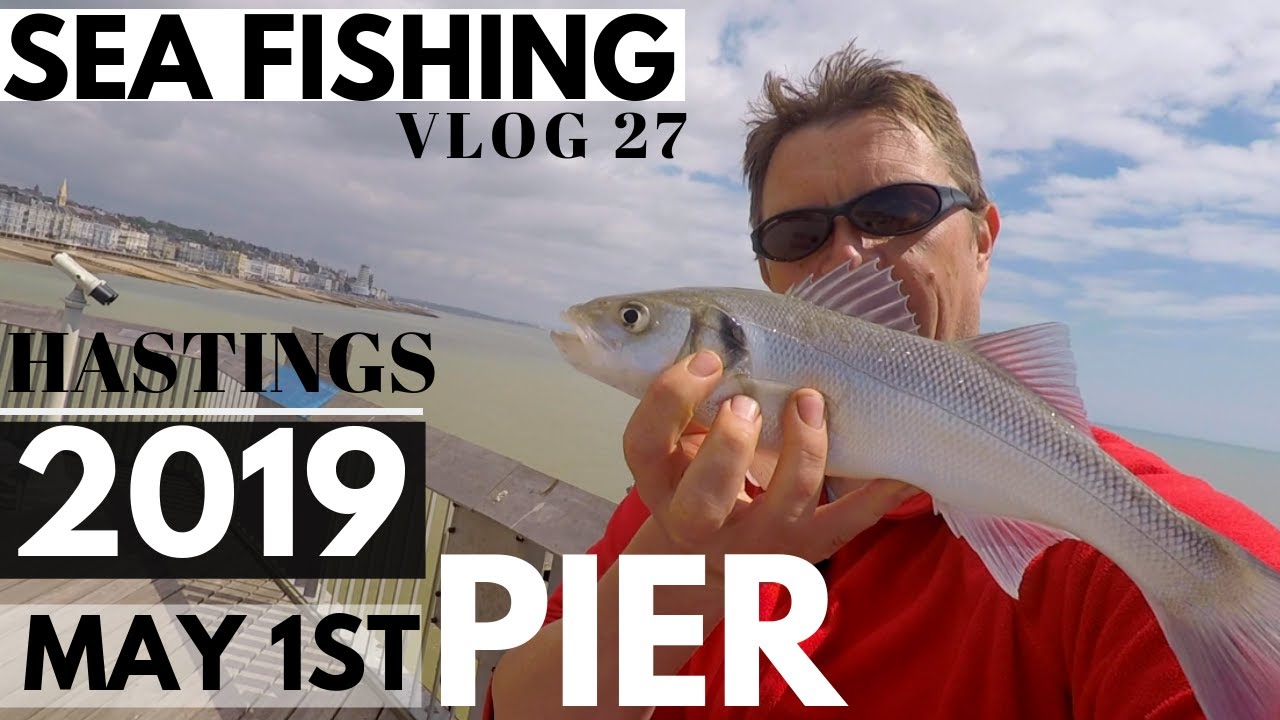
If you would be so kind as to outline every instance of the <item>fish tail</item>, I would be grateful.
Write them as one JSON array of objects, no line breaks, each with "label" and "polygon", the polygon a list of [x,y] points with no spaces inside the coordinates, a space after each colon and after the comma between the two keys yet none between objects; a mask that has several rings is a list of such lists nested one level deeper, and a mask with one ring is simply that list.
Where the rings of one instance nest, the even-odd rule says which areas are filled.
[{"label": "fish tail", "polygon": [[1213,592],[1213,601],[1196,605],[1188,602],[1168,603],[1152,602],[1152,607],[1208,720],[1275,720],[1280,717],[1280,573],[1241,549],[1237,557],[1243,575],[1238,592]]}]

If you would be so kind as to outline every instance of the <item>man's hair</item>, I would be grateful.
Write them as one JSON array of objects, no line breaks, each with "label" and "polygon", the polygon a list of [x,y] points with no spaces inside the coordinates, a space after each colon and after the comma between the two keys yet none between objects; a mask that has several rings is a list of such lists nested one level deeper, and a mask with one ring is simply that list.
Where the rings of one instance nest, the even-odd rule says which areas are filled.
[{"label": "man's hair", "polygon": [[970,196],[979,211],[988,204],[974,150],[951,100],[924,76],[898,69],[899,63],[869,56],[851,44],[819,61],[808,76],[798,85],[771,72],[766,75],[761,98],[751,104],[752,117],[746,121],[749,129],[743,161],[743,169],[750,195],[749,222],[753,226],[760,222],[764,178],[776,147],[787,134],[802,127],[822,122],[834,123],[860,111],[877,111],[897,122],[914,124],[933,142],[960,189]]}]

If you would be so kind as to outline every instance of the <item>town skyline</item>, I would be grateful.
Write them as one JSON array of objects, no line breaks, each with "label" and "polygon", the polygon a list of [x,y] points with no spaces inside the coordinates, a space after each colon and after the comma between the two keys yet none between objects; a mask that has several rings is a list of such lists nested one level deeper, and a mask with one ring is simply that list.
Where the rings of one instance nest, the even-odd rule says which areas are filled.
[{"label": "town skyline", "polygon": [[206,229],[194,228],[169,218],[152,218],[72,200],[69,179],[64,176],[55,195],[46,194],[38,181],[27,186],[0,181],[0,235],[21,239],[47,241],[150,261],[164,262],[252,281],[293,286],[328,293],[338,293],[383,300],[392,299],[392,294],[376,285],[372,268],[363,262],[355,271],[227,235]]}]

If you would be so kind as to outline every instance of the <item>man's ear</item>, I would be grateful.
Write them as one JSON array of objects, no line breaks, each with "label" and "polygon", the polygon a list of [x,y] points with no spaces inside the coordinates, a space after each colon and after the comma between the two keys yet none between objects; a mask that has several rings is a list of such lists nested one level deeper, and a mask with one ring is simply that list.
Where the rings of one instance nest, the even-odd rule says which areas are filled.
[{"label": "man's ear", "polygon": [[1000,217],[997,205],[993,202],[988,204],[982,218],[977,224],[977,258],[981,269],[985,269],[989,263],[1000,228]]},{"label": "man's ear", "polygon": [[975,261],[980,293],[984,290],[989,276],[990,262],[1000,227],[1000,219],[998,210],[993,202],[987,206],[982,218],[976,221],[976,256]]}]

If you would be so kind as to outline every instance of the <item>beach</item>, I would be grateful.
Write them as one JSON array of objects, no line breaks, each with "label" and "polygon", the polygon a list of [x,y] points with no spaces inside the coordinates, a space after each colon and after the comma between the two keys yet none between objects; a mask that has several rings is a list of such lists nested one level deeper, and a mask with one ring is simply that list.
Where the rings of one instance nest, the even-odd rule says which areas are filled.
[{"label": "beach", "polygon": [[181,286],[218,290],[232,290],[272,298],[297,300],[379,310],[387,310],[427,316],[435,314],[419,306],[345,294],[329,293],[295,286],[249,280],[176,263],[109,252],[37,239],[0,235],[0,260],[48,264],[50,255],[62,251],[68,252],[87,269],[96,274],[110,273]]}]

